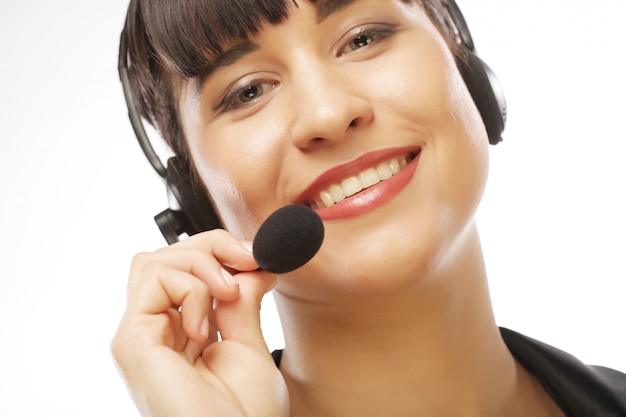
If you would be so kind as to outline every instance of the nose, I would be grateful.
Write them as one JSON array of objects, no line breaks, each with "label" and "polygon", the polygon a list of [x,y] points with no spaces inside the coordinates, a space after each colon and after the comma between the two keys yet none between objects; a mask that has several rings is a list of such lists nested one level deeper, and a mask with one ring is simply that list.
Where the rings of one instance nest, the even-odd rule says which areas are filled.
[{"label": "nose", "polygon": [[372,105],[367,94],[366,86],[357,78],[338,70],[323,68],[323,64],[315,67],[310,66],[305,70],[299,72],[292,85],[293,107],[290,111],[294,113],[292,136],[292,143],[299,148],[306,149],[324,142],[331,142],[343,139],[366,127],[373,120],[374,114]]}]

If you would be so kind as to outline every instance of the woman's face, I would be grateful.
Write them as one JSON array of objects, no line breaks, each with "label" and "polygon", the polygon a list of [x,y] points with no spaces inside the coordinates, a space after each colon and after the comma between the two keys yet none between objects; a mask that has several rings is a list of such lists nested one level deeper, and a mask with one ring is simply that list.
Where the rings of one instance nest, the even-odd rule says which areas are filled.
[{"label": "woman's face", "polygon": [[338,7],[318,8],[306,1],[299,1],[282,24],[266,26],[247,42],[234,43],[200,86],[190,80],[181,90],[181,115],[191,155],[226,228],[243,239],[252,239],[261,222],[276,209],[295,202],[315,206],[326,227],[326,240],[316,257],[284,284],[286,291],[298,291],[289,283],[308,282],[304,287],[319,289],[322,282],[357,283],[361,288],[384,285],[390,275],[409,277],[427,273],[459,239],[471,223],[487,178],[487,137],[481,119],[457,69],[448,46],[420,7],[393,0],[328,1],[324,4],[336,3]]}]

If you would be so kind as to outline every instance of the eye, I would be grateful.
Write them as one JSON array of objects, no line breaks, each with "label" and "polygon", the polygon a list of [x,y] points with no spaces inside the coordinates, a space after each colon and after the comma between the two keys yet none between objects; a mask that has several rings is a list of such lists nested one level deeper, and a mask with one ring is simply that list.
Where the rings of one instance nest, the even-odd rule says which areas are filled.
[{"label": "eye", "polygon": [[355,50],[356,49],[366,46],[371,43],[373,42],[373,37],[369,34],[360,34],[352,40],[352,41],[349,45],[350,49],[353,45]]},{"label": "eye", "polygon": [[394,31],[394,27],[390,25],[377,24],[375,25],[359,28],[356,33],[350,34],[346,43],[340,47],[338,55],[341,56],[357,50],[365,48],[382,40],[390,36]]},{"label": "eye", "polygon": [[277,83],[275,82],[255,80],[235,87],[228,92],[223,100],[217,107],[226,111],[230,110],[234,110],[256,101],[257,100],[269,91],[276,87]]}]

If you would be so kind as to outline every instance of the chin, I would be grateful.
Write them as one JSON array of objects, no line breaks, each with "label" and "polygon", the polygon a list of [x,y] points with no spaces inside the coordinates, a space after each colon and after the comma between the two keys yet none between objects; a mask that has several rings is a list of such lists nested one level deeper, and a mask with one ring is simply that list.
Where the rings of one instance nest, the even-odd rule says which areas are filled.
[{"label": "chin", "polygon": [[369,295],[377,297],[414,287],[429,276],[437,260],[445,250],[443,237],[438,234],[438,227],[432,221],[422,221],[413,213],[408,212],[404,217],[396,215],[391,218],[387,210],[376,210],[367,215],[340,222],[331,222],[327,225],[325,241],[319,253],[305,266],[279,281],[278,290],[298,291],[300,297],[319,297],[328,302],[330,298],[346,302],[352,295],[361,298]]},{"label": "chin", "polygon": [[457,260],[460,247],[467,244],[471,237],[468,233],[474,223],[474,215],[482,195],[483,174],[478,177],[474,164],[451,178],[443,182],[436,168],[424,161],[424,175],[419,171],[407,187],[387,203],[359,216],[325,222],[326,236],[320,251],[311,262],[293,274],[293,289],[306,298],[318,294],[322,297],[335,297],[339,300],[350,295],[365,296],[369,294],[375,296],[416,288],[444,270]]}]

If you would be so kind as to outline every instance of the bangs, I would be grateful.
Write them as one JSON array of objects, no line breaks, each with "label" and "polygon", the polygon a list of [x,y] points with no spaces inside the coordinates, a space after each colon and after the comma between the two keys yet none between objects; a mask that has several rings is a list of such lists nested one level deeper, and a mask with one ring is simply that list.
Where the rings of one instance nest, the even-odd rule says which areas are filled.
[{"label": "bangs", "polygon": [[257,33],[264,24],[277,24],[285,19],[291,7],[296,7],[294,0],[153,0],[141,2],[141,14],[144,18],[146,34],[153,45],[155,56],[166,68],[187,78],[195,78],[211,62],[212,58],[221,53],[224,47],[233,41],[247,38]]},{"label": "bangs", "polygon": [[[135,27],[140,30],[143,23],[144,35],[148,45],[139,46],[137,52],[151,44],[149,53],[143,57],[159,62],[167,71],[189,78],[195,78],[233,41],[246,39],[254,35],[266,24],[278,24],[286,18],[291,9],[298,7],[296,0],[148,0],[135,2],[137,8],[135,16],[142,23]],[[330,2],[323,0],[307,0],[319,7],[322,15],[353,0],[337,0]],[[422,4],[420,0],[400,0],[405,3],[415,2]]]}]

